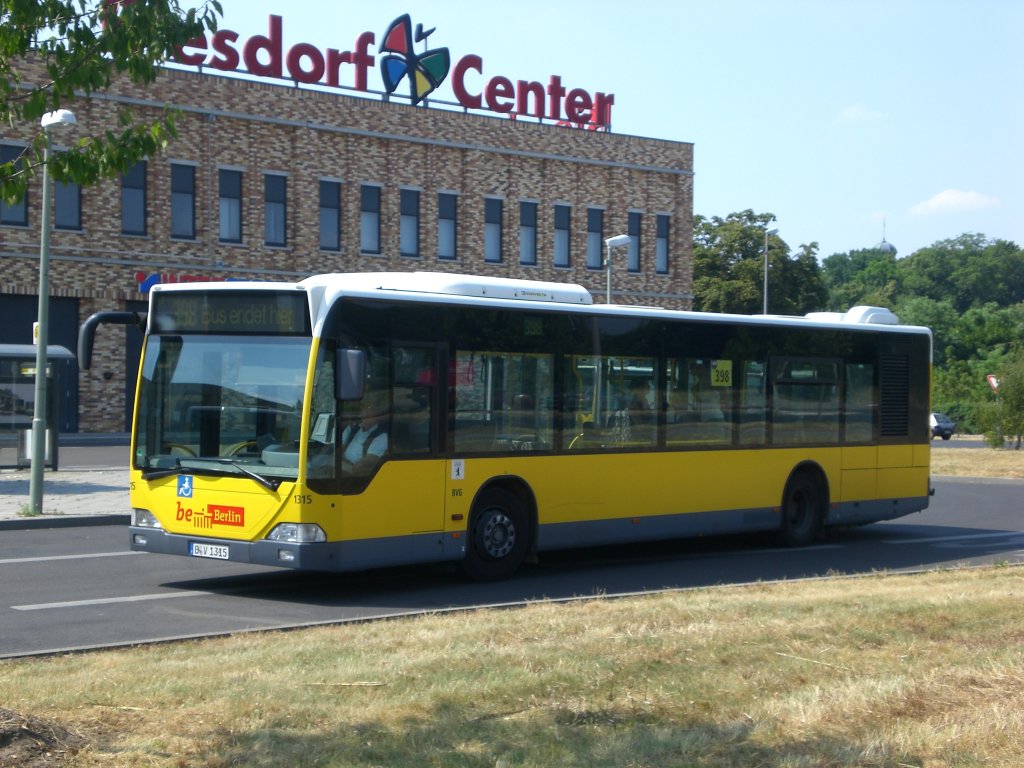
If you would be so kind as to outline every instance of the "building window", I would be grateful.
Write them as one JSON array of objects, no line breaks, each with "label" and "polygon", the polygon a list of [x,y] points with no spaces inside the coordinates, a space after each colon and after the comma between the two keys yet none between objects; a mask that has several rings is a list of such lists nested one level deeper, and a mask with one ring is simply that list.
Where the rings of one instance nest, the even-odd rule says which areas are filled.
[{"label": "building window", "polygon": [[242,172],[237,170],[219,169],[219,238],[221,242],[236,243],[242,243]]},{"label": "building window", "polygon": [[537,202],[520,201],[520,263],[524,265],[536,265],[537,261]]},{"label": "building window", "polygon": [[[19,226],[27,226],[27,194],[15,203],[0,202],[0,224]],[[7,145],[0,145],[0,164],[15,163],[20,167],[22,163],[20,159],[24,151],[22,147]]]},{"label": "building window", "polygon": [[171,163],[171,238],[195,239],[195,166],[177,163]]},{"label": "building window", "polygon": [[457,256],[457,208],[458,196],[453,193],[439,193],[438,198],[438,258],[444,260],[455,260]]},{"label": "building window", "polygon": [[282,247],[287,245],[287,177],[282,174],[264,174],[265,222],[265,245]]},{"label": "building window", "polygon": [[486,262],[497,263],[502,262],[502,228],[503,200],[496,198],[485,198],[485,229],[484,256]]},{"label": "building window", "polygon": [[129,235],[146,235],[146,161],[139,161],[123,176],[121,182],[122,234]]},{"label": "building window", "polygon": [[628,271],[633,272],[641,272],[641,261],[640,257],[641,247],[641,233],[642,213],[633,211],[628,213],[628,227],[627,231],[630,241],[628,248]]},{"label": "building window", "polygon": [[340,213],[341,187],[340,181],[320,180],[319,185],[320,250],[340,251],[341,244],[340,235],[340,227],[341,217]]},{"label": "building window", "polygon": [[656,216],[656,272],[659,274],[668,274],[669,270],[669,248],[670,216],[665,214],[660,214]]},{"label": "building window", "polygon": [[399,223],[400,233],[400,252],[401,256],[417,258],[420,256],[419,235],[419,219],[420,195],[419,191],[412,189],[400,189],[400,219]]},{"label": "building window", "polygon": [[360,248],[363,253],[381,253],[380,234],[380,217],[381,189],[377,186],[363,184],[361,188],[360,241]]},{"label": "building window", "polygon": [[54,210],[54,225],[56,229],[80,231],[82,227],[81,218],[81,188],[79,184],[72,182],[59,182],[55,182]]},{"label": "building window", "polygon": [[603,269],[603,264],[604,214],[604,210],[597,208],[587,208],[587,236],[586,265],[588,269]]},{"label": "building window", "polygon": [[553,265],[557,267],[570,267],[570,236],[571,206],[562,204],[555,204],[554,209]]}]

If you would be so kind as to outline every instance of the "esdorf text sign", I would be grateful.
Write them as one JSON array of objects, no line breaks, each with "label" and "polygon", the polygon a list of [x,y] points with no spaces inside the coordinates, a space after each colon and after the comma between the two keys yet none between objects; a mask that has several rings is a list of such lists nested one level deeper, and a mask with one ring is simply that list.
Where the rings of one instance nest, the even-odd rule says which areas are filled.
[{"label": "esdorf text sign", "polygon": [[[192,40],[179,50],[177,61],[184,65],[210,67],[222,71],[241,72],[260,77],[291,80],[299,83],[370,92],[370,71],[379,67],[381,82],[387,95],[406,88],[413,105],[421,102],[447,79],[459,105],[467,109],[554,121],[578,127],[608,130],[615,95],[564,86],[560,75],[550,75],[544,82],[488,74],[482,57],[472,53],[461,56],[452,66],[449,48],[428,46],[428,39],[436,29],[424,30],[422,23],[414,26],[408,13],[388,25],[376,50],[377,36],[368,30],[357,34],[350,49],[322,48],[309,42],[296,42],[286,46],[282,16],[269,15],[267,34],[245,38],[228,28]],[[423,50],[417,53],[414,45],[422,44]]]}]

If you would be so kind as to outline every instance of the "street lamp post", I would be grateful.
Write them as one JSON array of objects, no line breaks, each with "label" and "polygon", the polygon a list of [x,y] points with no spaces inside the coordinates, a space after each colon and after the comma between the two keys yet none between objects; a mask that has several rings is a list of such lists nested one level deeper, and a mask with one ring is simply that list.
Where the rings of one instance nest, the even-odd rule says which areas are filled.
[{"label": "street lamp post", "polygon": [[605,239],[606,249],[606,258],[605,262],[606,274],[606,303],[611,305],[612,264],[611,251],[612,247],[621,247],[629,244],[631,240],[629,235],[625,234],[615,236]]},{"label": "street lamp post", "polygon": [[30,508],[33,515],[43,514],[43,474],[45,461],[47,380],[48,307],[48,287],[49,248],[52,192],[50,186],[49,166],[51,143],[50,131],[54,128],[74,126],[76,120],[74,114],[68,110],[61,109],[44,115],[41,119],[45,139],[43,152],[42,193],[42,216],[40,244],[38,315],[35,338],[36,352],[34,407],[31,436]]},{"label": "street lamp post", "polygon": [[765,230],[765,232],[764,249],[764,267],[763,290],[763,314],[768,315],[768,269],[769,265],[768,252],[768,240],[769,236],[777,234],[778,229]]}]

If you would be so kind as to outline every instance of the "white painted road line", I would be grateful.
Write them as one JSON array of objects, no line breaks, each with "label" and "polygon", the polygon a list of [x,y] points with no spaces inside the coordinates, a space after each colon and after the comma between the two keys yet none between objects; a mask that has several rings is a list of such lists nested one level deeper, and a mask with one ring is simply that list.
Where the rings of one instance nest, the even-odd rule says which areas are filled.
[{"label": "white painted road line", "polygon": [[47,556],[16,558],[0,559],[0,565],[69,560],[140,555],[146,553],[134,551],[120,551],[108,552],[52,556]]},{"label": "white painted road line", "polygon": [[208,596],[215,593],[204,591],[181,591],[179,592],[170,592],[117,597],[99,598],[84,600],[22,605],[11,606],[11,610],[24,611],[31,611],[66,608],[82,607],[122,603],[141,602],[157,600],[189,597]]},{"label": "white painted road line", "polygon": [[928,537],[912,539],[897,539],[885,540],[881,543],[892,545],[932,543],[938,543],[956,541],[964,541],[982,539],[1024,537],[1024,532],[1012,531],[1003,531],[994,533],[962,535],[939,537]]}]

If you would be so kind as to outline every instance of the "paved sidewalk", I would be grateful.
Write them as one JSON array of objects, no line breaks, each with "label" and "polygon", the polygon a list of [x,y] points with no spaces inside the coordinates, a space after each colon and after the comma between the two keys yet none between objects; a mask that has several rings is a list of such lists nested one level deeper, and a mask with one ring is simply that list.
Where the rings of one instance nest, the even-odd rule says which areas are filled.
[{"label": "paved sidewalk", "polygon": [[76,525],[127,523],[130,511],[128,484],[128,468],[110,469],[45,471],[43,487],[43,514],[36,516],[26,515],[30,505],[30,469],[0,470],[0,530],[39,527],[58,527]]}]

